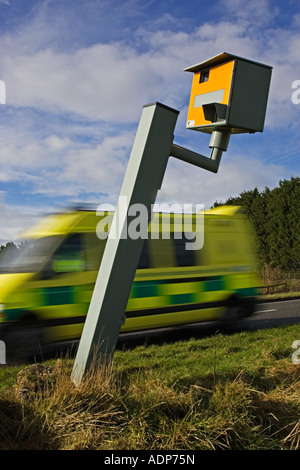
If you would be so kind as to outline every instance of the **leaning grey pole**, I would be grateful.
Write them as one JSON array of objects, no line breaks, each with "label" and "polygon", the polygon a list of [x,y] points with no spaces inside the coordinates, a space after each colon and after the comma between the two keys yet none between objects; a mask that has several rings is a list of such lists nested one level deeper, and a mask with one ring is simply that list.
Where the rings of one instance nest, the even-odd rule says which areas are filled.
[{"label": "leaning grey pole", "polygon": [[155,201],[157,193],[161,186],[172,147],[174,131],[179,112],[158,103],[144,106],[120,194],[126,202],[126,211],[121,211],[119,202],[112,223],[112,227],[121,221],[116,238],[108,238],[101,263],[72,372],[72,379],[76,386],[80,384],[85,373],[89,371],[93,363],[108,364],[111,360],[117,341],[121,326],[124,321],[124,316],[129,296],[142,248],[144,240],[140,238],[133,240],[126,236],[125,231],[128,224],[128,209],[137,203],[146,206],[149,216],[149,222],[151,217],[151,206]]},{"label": "leaning grey pole", "polygon": [[[227,130],[213,130],[210,141],[211,153],[209,158],[177,145],[173,144],[173,134],[179,112],[159,103],[144,106],[119,198],[124,204],[126,200],[126,210],[118,203],[110,231],[118,235],[113,238],[108,238],[101,263],[79,346],[72,371],[72,379],[76,386],[80,384],[85,374],[90,370],[92,365],[108,365],[111,361],[121,328],[125,320],[125,314],[126,308],[144,240],[142,238],[131,240],[126,233],[130,218],[128,214],[129,208],[136,204],[143,204],[147,209],[149,223],[152,215],[152,207],[162,183],[169,157],[171,156],[209,171],[217,173],[223,151],[226,151],[231,133]],[[119,224],[118,230],[114,229]]]}]

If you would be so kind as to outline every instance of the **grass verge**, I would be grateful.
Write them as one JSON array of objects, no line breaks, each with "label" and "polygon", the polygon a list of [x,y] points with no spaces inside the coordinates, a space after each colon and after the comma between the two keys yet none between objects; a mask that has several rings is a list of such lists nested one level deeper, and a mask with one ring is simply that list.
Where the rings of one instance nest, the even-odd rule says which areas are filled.
[{"label": "grass verge", "polygon": [[294,291],[296,292],[290,291],[286,292],[283,292],[271,294],[263,294],[258,297],[259,299],[260,300],[265,302],[272,301],[286,300],[299,299],[300,297],[300,291]]},{"label": "grass verge", "polygon": [[222,335],[199,339],[194,338],[176,343],[137,347],[133,350],[116,351],[112,368],[94,371],[78,388],[70,381],[73,360],[49,361],[39,365],[12,367],[2,366],[0,370],[0,449],[43,449],[168,450],[217,450],[221,449],[242,450],[280,450],[299,449],[300,437],[300,366],[292,362],[292,343],[300,338],[300,325],[293,325],[261,331]]}]

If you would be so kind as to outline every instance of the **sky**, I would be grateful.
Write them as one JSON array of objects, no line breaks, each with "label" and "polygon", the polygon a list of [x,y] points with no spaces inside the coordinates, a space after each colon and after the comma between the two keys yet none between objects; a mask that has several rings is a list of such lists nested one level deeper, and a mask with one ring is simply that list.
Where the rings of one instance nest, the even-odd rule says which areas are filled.
[{"label": "sky", "polygon": [[143,107],[151,102],[159,102],[179,111],[173,142],[209,157],[209,135],[185,128],[192,80],[192,75],[183,69],[208,59],[224,51],[273,66],[264,133],[232,135],[227,152],[223,154],[219,172],[214,174],[170,157],[157,202],[188,204],[204,204],[207,210],[215,203],[256,187],[261,190],[278,186],[280,180],[300,176],[299,156],[300,78],[300,0],[213,0],[209,2],[202,0],[45,0],[0,0],[0,83],[5,84],[5,101],[0,91],[0,209],[1,223],[0,242],[12,240],[44,214],[77,204],[91,203],[95,206],[106,203],[116,205]]}]

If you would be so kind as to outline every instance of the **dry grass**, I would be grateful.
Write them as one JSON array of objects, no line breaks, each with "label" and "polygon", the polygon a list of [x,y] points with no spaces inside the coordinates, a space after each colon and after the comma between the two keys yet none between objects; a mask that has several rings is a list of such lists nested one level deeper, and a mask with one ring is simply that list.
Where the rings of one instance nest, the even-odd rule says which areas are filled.
[{"label": "dry grass", "polygon": [[[262,450],[295,450],[300,448],[300,366],[291,363],[291,340],[300,330],[291,327],[262,333],[242,334],[218,338],[218,355],[214,354],[212,347],[217,339],[211,338],[160,346],[155,348],[147,347],[116,354],[114,367],[95,369],[77,388],[70,379],[72,367],[72,360],[60,360],[51,365],[42,364],[25,367],[17,374],[13,387],[9,375],[9,386],[0,390],[0,449],[99,450]],[[212,358],[215,362],[209,365]]]},{"label": "dry grass", "polygon": [[13,398],[11,393],[6,398],[8,406],[0,406],[0,418],[7,417],[6,426],[2,427],[2,447],[13,449],[75,449],[96,448],[101,444],[105,447],[109,445],[110,435],[120,430],[124,424],[125,418],[124,408],[122,402],[119,398],[120,390],[112,374],[108,372],[99,371],[86,379],[79,388],[70,381],[70,365],[59,360],[55,366],[34,365],[24,369],[18,375]]},{"label": "dry grass", "polygon": [[155,379],[150,371],[137,377],[125,387],[121,376],[109,370],[100,370],[86,378],[79,387],[75,387],[70,378],[70,365],[60,362],[53,366],[32,366],[25,368],[19,376],[14,389],[14,395],[0,401],[1,429],[0,433],[2,449],[104,449],[108,450],[173,449],[213,450],[217,449],[298,449],[300,441],[299,397],[300,384],[294,368],[286,372],[282,381],[276,385],[278,374],[272,378],[274,386],[267,392],[256,390],[241,374],[232,381],[219,381],[210,389],[195,384],[179,389],[174,383],[172,387],[166,381]]},{"label": "dry grass", "polygon": [[282,294],[287,293],[291,294],[300,292],[300,283],[299,272],[293,272],[289,273],[283,272],[280,268],[271,266],[265,263],[261,270],[261,277],[263,286],[262,293],[263,295]]}]

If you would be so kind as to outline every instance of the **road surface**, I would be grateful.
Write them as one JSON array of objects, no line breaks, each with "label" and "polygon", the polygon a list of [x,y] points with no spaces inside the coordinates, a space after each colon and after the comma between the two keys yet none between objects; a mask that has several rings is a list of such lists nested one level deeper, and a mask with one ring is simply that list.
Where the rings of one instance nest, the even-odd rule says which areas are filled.
[{"label": "road surface", "polygon": [[260,329],[273,327],[280,326],[287,324],[292,324],[300,322],[300,299],[290,300],[278,301],[270,302],[258,303],[255,315],[244,321],[243,320],[243,325],[245,325],[245,329]]},{"label": "road surface", "polygon": [[[175,327],[134,333],[128,333],[120,335],[117,347],[117,349],[130,349],[138,345],[160,344],[175,341],[188,339],[192,337],[201,338],[214,334],[220,330],[220,326],[213,322],[207,322]],[[300,299],[277,301],[257,303],[256,313],[250,317],[241,321],[231,333],[243,331],[253,331],[261,329],[265,329],[290,324],[300,323]]]}]

